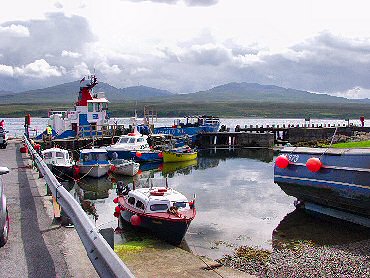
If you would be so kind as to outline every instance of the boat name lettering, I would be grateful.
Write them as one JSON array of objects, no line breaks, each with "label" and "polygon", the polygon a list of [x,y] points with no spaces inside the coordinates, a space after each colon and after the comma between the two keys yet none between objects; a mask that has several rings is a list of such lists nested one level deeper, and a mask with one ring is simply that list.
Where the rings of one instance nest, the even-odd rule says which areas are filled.
[{"label": "boat name lettering", "polygon": [[294,163],[298,161],[299,159],[299,155],[295,154],[288,154],[287,156],[289,160],[290,161]]}]

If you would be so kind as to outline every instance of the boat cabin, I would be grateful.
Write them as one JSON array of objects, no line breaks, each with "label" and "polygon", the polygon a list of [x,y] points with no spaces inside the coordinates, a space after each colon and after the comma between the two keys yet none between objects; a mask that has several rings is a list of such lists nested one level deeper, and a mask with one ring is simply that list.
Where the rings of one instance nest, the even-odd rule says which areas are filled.
[{"label": "boat cabin", "polygon": [[67,166],[72,165],[72,162],[70,157],[68,151],[63,149],[57,148],[52,148],[42,151],[42,156],[45,163],[51,165],[60,165]]},{"label": "boat cabin", "polygon": [[130,207],[131,205],[133,209],[140,210],[144,213],[151,213],[166,212],[172,207],[176,207],[180,211],[184,209],[190,209],[188,201],[186,197],[180,193],[172,189],[163,187],[155,187],[151,188],[140,188],[129,192],[127,198],[127,202]]},{"label": "boat cabin", "polygon": [[104,149],[84,149],[80,151],[80,162],[84,165],[107,164],[108,162],[108,154],[106,150]]},{"label": "boat cabin", "polygon": [[140,150],[149,149],[149,145],[147,141],[147,136],[139,134],[132,134],[134,133],[126,135],[122,135],[115,144],[110,147],[114,148],[116,147],[118,148],[128,150]]}]

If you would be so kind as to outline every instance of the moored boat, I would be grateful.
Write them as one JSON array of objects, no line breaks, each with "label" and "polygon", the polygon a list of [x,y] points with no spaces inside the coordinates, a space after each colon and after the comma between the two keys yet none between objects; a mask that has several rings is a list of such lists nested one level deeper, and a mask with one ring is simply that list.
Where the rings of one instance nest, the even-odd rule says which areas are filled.
[{"label": "moored boat", "polygon": [[133,151],[132,150],[131,155],[135,161],[140,162],[153,162],[157,161],[159,162],[163,161],[163,152],[159,150],[141,150],[137,151]]},{"label": "moored boat", "polygon": [[174,149],[167,151],[163,151],[163,160],[165,163],[170,162],[180,162],[193,160],[197,158],[197,151],[193,150],[188,147],[182,147],[180,148]]},{"label": "moored boat", "polygon": [[[73,109],[65,111],[58,111],[50,110],[49,115],[48,126],[51,127],[52,137],[59,139],[74,137],[79,136],[77,137],[101,136],[105,131],[108,124],[109,117],[108,110],[108,104],[109,102],[106,98],[104,92],[93,92],[94,88],[98,83],[97,79],[93,74],[89,80],[85,80],[85,76],[80,82],[80,90],[78,94],[78,98]],[[35,138],[37,139],[41,139],[45,136],[47,136],[47,132],[45,131]]]},{"label": "moored boat", "polygon": [[123,175],[132,176],[136,175],[139,170],[140,164],[135,162],[131,160],[119,159],[113,159],[115,160],[111,160],[112,165],[111,168],[112,172],[116,174],[120,174]]},{"label": "moored boat", "polygon": [[147,141],[147,135],[142,135],[138,132],[136,128],[135,129],[136,132],[125,135],[120,136],[116,143],[106,148],[107,151],[110,158],[129,159],[133,159],[137,151],[150,151],[149,145]]},{"label": "moored boat", "polygon": [[170,188],[163,187],[141,188],[129,190],[127,186],[120,192],[117,202],[120,204],[116,210],[120,212],[120,216],[126,221],[137,227],[142,227],[150,230],[160,238],[176,245],[180,244],[185,235],[188,228],[196,213],[194,201],[189,202],[187,198],[182,194]]},{"label": "moored boat", "polygon": [[63,149],[57,148],[51,148],[45,150],[41,152],[43,160],[55,176],[62,180],[73,180],[74,176],[78,171],[75,167],[74,168],[75,164],[70,157],[68,151]]},{"label": "moored boat", "polygon": [[191,137],[200,133],[205,132],[218,132],[220,125],[220,121],[218,117],[208,116],[205,115],[201,116],[191,117],[187,117],[185,122],[178,120],[174,122],[173,126],[169,127],[160,127],[154,128],[154,134],[171,134],[175,136],[179,136],[188,135]]},{"label": "moored boat", "polygon": [[84,149],[80,151],[80,159],[77,164],[80,170],[81,174],[97,178],[101,177],[107,174],[110,169],[111,164],[108,160],[108,155],[106,150],[102,148],[95,149]]},{"label": "moored boat", "polygon": [[[352,221],[349,217],[353,214],[354,222],[358,222],[355,218],[361,219],[359,224],[363,224],[367,219],[370,224],[370,181],[369,177],[370,171],[370,149],[345,149],[299,148],[287,147],[281,150],[281,155],[277,158],[274,169],[274,180],[286,194],[296,197],[305,208],[328,214],[335,209],[335,213],[331,216],[343,218]],[[341,212],[343,212],[344,217],[340,217]]]}]

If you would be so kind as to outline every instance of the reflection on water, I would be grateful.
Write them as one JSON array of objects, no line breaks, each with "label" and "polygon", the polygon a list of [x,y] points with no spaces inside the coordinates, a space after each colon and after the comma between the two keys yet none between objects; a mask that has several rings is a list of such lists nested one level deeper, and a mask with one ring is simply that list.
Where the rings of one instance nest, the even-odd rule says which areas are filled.
[{"label": "reflection on water", "polygon": [[301,209],[297,209],[284,217],[284,218],[273,232],[272,237],[273,249],[279,249],[296,243],[299,241],[305,241],[305,242],[321,246],[326,245],[337,245],[369,239],[370,237],[370,229],[357,225],[331,218],[311,214]]},{"label": "reflection on water", "polygon": [[[294,240],[299,239],[316,241],[323,240],[325,234],[329,234],[336,229],[330,229],[332,224],[322,220],[318,220],[294,210],[294,198],[286,195],[278,186],[273,183],[273,152],[266,150],[249,149],[245,150],[211,150],[199,152],[198,160],[184,163],[164,164],[158,163],[141,165],[139,174],[133,177],[115,176],[98,179],[83,179],[79,184],[77,192],[84,208],[99,228],[117,227],[117,220],[113,215],[115,205],[112,200],[116,197],[114,183],[121,180],[125,185],[134,183],[136,187],[148,187],[149,180],[163,180],[167,176],[169,186],[182,193],[190,200],[196,193],[197,216],[191,224],[186,237],[186,244],[194,253],[212,258],[220,258],[223,254],[232,252],[235,247],[242,245],[257,246],[268,249],[279,246],[279,242],[285,239]],[[126,225],[124,234],[114,236],[116,243],[134,238],[152,238],[148,233],[141,231],[137,233]],[[352,232],[343,234],[345,238],[354,238]]]}]

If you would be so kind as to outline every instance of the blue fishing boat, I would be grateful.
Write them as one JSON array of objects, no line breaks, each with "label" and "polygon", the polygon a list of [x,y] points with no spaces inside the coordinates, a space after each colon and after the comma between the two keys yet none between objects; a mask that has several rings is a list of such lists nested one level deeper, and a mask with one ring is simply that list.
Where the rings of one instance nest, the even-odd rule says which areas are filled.
[{"label": "blue fishing boat", "polygon": [[81,174],[97,178],[101,177],[107,174],[110,169],[112,164],[109,162],[107,152],[104,148],[98,148],[96,149],[84,149],[80,151],[80,159],[77,163]]},{"label": "blue fishing boat", "polygon": [[141,150],[137,151],[132,151],[131,153],[131,157],[137,162],[162,162],[163,160],[163,155],[162,151],[158,150]]},{"label": "blue fishing boat", "polygon": [[274,182],[277,183],[286,194],[296,197],[299,203],[306,209],[352,221],[366,226],[370,225],[370,149],[330,149],[320,148],[286,147],[281,151],[281,155],[276,160],[274,168]]},{"label": "blue fishing boat", "polygon": [[186,117],[185,123],[180,120],[175,121],[171,127],[160,127],[154,128],[153,133],[158,134],[171,134],[175,136],[182,136],[187,135],[194,139],[197,134],[204,132],[217,132],[220,126],[220,122],[219,118],[211,116],[207,116],[203,116],[191,117]]}]

